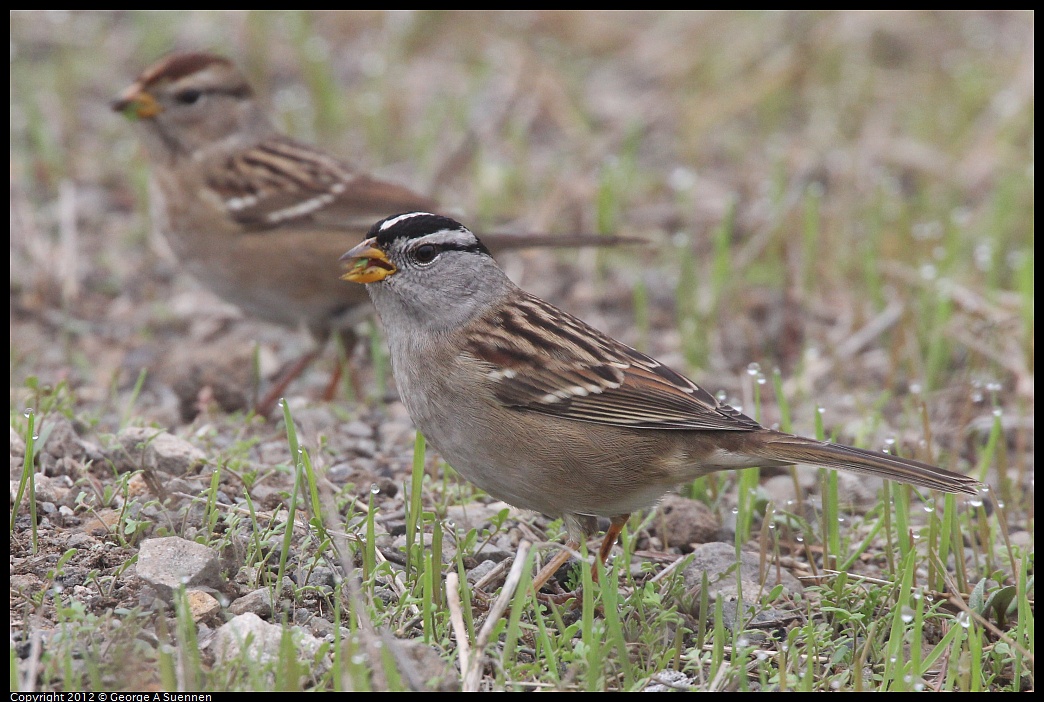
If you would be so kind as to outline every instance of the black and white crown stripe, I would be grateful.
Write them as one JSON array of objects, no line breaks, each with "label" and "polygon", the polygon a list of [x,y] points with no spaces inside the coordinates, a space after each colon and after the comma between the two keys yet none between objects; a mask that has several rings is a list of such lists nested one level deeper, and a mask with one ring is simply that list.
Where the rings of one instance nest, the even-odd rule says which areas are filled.
[{"label": "black and white crown stripe", "polygon": [[475,235],[463,225],[451,218],[426,212],[411,212],[392,216],[375,224],[368,235],[376,239],[378,247],[387,250],[395,241],[406,241],[415,246],[429,244],[437,246],[444,250],[464,251],[489,255],[489,251]]},{"label": "black and white crown stripe", "polygon": [[389,217],[376,225],[380,232],[386,231],[398,225],[407,219],[411,219],[417,217],[432,217],[436,216],[425,212],[411,212]]}]

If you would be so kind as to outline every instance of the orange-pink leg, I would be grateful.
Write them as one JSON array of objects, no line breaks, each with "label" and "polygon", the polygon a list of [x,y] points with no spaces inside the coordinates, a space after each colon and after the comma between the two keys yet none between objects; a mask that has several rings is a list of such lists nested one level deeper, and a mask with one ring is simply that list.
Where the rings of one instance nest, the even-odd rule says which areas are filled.
[{"label": "orange-pink leg", "polygon": [[276,404],[284,394],[289,384],[303,373],[308,367],[323,352],[323,345],[318,346],[302,356],[290,366],[260,400],[255,407],[256,414],[268,418]]},{"label": "orange-pink leg", "polygon": [[[331,402],[334,398],[343,373],[343,364],[349,361],[338,358],[334,370],[331,375],[330,379],[321,397],[326,402]],[[356,375],[353,373],[351,379],[355,380]]]},{"label": "orange-pink leg", "polygon": [[[569,560],[571,553],[579,548],[578,542],[574,540],[567,541],[566,547],[547,563],[538,573],[533,582],[534,590],[538,592],[554,574],[557,570]],[[629,517],[629,513],[611,518],[610,525],[602,541],[599,551],[599,561],[604,567],[609,555]],[[592,568],[592,577],[594,582],[598,582],[598,569],[596,563]],[[568,593],[567,596],[571,596],[576,593]]]},{"label": "orange-pink leg", "polygon": [[[612,548],[616,543],[622,530],[630,516],[629,514],[615,516],[611,518],[609,529],[606,532],[599,550],[599,559],[604,568]],[[596,565],[592,565],[592,578],[596,583],[598,580],[598,570]]]}]

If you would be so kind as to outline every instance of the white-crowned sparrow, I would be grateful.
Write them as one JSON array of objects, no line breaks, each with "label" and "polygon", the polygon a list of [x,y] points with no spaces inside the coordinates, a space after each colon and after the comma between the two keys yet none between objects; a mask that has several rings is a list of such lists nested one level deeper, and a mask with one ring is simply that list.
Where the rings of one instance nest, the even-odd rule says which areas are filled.
[{"label": "white-crowned sparrow", "polygon": [[[981,485],[974,479],[914,460],[769,430],[673,370],[517,287],[500,269],[482,242],[458,221],[424,212],[389,217],[372,226],[367,239],[341,257],[347,268],[344,280],[365,284],[386,333],[398,393],[419,430],[455,470],[493,496],[519,507],[562,518],[573,546],[595,530],[595,516],[612,520],[599,552],[604,562],[630,512],[653,505],[671,487],[715,471],[805,463],[860,472],[936,490],[974,494]],[[536,577],[539,586],[569,557],[565,551]]]},{"label": "white-crowned sparrow", "polygon": [[[255,318],[291,327],[306,325],[317,341],[316,348],[293,365],[258,404],[257,411],[266,415],[292,378],[301,372],[318,354],[332,331],[345,335],[345,349],[352,349],[352,329],[369,311],[362,289],[341,284],[337,257],[361,238],[374,220],[396,211],[437,208],[435,201],[397,184],[372,178],[324,152],[280,134],[270,122],[242,73],[227,58],[207,53],[175,53],[155,62],[112,102],[112,108],[139,123],[155,183],[154,217],[172,250],[186,269],[209,289]],[[492,234],[495,250],[533,246],[608,245],[622,241],[617,237]]]}]

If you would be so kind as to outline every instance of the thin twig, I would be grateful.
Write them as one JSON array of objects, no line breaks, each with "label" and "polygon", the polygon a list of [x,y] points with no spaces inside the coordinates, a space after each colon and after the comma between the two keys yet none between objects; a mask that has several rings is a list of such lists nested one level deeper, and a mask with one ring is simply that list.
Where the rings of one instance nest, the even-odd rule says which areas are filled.
[{"label": "thin twig", "polygon": [[447,604],[450,612],[451,624],[456,637],[460,671],[464,672],[469,670],[469,663],[471,655],[468,637],[462,614],[459,592],[459,576],[455,571],[449,571],[446,577]]},{"label": "thin twig", "polygon": [[473,654],[470,659],[468,669],[464,672],[463,687],[463,692],[478,691],[481,676],[482,664],[485,657],[485,649],[495,627],[511,600],[521,578],[523,569],[528,562],[528,554],[532,546],[528,540],[522,540],[519,544],[512,567],[497,599],[492,606],[476,639]]},{"label": "thin twig", "polygon": [[478,590],[482,590],[501,575],[513,562],[510,557],[498,563],[488,572],[474,584],[474,589]]},{"label": "thin twig", "polygon": [[842,360],[851,358],[893,326],[901,319],[905,308],[901,301],[892,300],[882,312],[877,315],[858,330],[850,335],[836,347],[835,352],[837,358]]},{"label": "thin twig", "polygon": [[680,556],[669,565],[650,579],[650,583],[655,583],[667,577],[671,573],[678,568],[685,562],[692,559],[692,554],[685,554],[687,555]]},{"label": "thin twig", "polygon": [[951,593],[949,598],[950,602],[1010,646],[1017,649],[1029,662],[1032,667],[1034,663],[1034,654],[1002,631],[1001,629],[970,608],[964,601],[962,597],[952,593],[959,593],[960,589],[942,561],[937,554],[932,554],[937,563],[937,566],[942,574]]},{"label": "thin twig", "polygon": [[38,620],[32,632],[30,639],[30,648],[25,668],[25,675],[21,685],[21,691],[31,693],[35,691],[42,652],[42,632],[43,630],[42,621]]}]

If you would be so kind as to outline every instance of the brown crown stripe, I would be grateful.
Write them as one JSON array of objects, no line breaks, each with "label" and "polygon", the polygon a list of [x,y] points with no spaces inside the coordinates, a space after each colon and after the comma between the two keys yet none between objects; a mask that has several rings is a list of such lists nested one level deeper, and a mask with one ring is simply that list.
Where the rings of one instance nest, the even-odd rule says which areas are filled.
[{"label": "brown crown stripe", "polygon": [[140,76],[138,82],[145,88],[164,80],[173,81],[197,72],[209,66],[216,64],[227,66],[232,66],[231,62],[226,58],[212,54],[200,52],[174,53],[146,69]]}]

